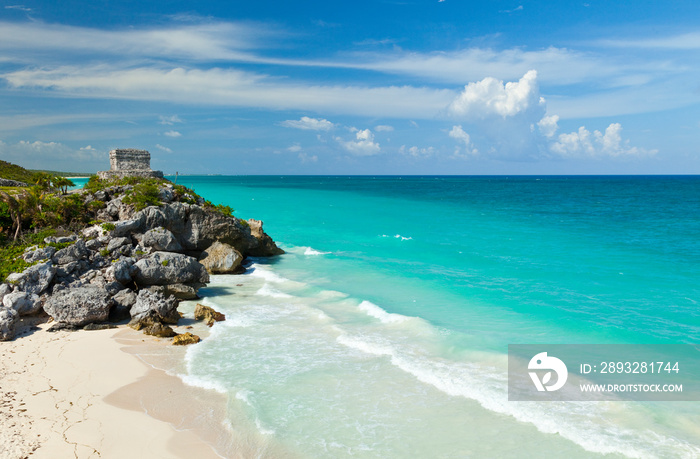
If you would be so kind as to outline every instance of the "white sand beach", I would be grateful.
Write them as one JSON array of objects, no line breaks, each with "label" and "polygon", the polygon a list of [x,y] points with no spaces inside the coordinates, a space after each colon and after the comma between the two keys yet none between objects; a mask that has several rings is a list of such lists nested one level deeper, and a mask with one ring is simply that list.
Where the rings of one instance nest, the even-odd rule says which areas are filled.
[{"label": "white sand beach", "polygon": [[[173,399],[187,398],[185,387],[179,379],[148,366],[136,356],[122,350],[129,343],[155,339],[125,328],[97,331],[61,332],[51,333],[45,331],[51,324],[40,324],[35,328],[28,327],[13,341],[0,343],[0,458],[52,458],[65,457],[88,458],[173,458],[182,457],[217,458],[213,448],[189,429],[177,430],[170,424],[150,416],[144,412],[145,405],[138,394],[149,394],[151,405],[163,404],[161,414],[178,409]],[[145,386],[159,390],[141,390]]]}]

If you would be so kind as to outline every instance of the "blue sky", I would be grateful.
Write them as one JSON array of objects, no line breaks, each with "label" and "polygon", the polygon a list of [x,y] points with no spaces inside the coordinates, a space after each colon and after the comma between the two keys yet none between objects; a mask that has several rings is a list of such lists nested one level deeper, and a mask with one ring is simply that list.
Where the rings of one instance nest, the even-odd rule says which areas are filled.
[{"label": "blue sky", "polygon": [[181,1],[5,1],[0,4],[0,158],[31,168],[92,172],[108,168],[107,152],[114,148],[139,148],[151,151],[153,167],[169,173],[226,174],[613,174],[700,173],[700,1],[483,1],[431,0],[330,2],[234,1],[185,2]]}]

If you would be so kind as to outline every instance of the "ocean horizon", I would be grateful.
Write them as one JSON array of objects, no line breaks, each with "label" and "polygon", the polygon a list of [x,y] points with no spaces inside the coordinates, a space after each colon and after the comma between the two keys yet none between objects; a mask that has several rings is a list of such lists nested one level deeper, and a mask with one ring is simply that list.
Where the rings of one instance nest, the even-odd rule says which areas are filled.
[{"label": "ocean horizon", "polygon": [[698,457],[700,453],[700,402],[508,402],[508,344],[698,344],[699,328],[700,182],[699,176],[180,176],[177,180],[212,202],[233,206],[236,217],[262,219],[266,230],[287,253],[272,259],[249,259],[246,274],[212,276],[212,282],[200,291],[204,303],[226,314],[227,321],[215,324],[208,338],[187,350],[184,364],[171,370],[188,384],[220,392],[228,397],[229,428],[249,439],[264,458],[267,451],[286,451],[290,457],[525,457],[543,455],[554,457]]}]

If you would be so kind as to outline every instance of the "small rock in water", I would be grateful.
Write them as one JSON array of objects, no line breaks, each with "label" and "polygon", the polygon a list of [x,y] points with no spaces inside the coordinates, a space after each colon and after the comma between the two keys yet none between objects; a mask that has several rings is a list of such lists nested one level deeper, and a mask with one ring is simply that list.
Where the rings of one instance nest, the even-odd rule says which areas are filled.
[{"label": "small rock in water", "polygon": [[173,340],[173,345],[186,345],[193,344],[197,343],[201,341],[200,337],[189,332],[175,336]]},{"label": "small rock in water", "polygon": [[201,304],[197,304],[194,312],[194,316],[196,320],[204,320],[210,328],[216,321],[225,321],[225,315],[221,313],[216,311],[212,308]]}]

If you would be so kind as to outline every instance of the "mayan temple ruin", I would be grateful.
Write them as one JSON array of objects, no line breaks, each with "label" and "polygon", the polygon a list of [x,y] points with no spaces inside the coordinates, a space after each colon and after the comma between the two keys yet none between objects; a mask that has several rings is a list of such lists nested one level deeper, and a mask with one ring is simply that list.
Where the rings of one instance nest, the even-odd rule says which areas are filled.
[{"label": "mayan temple ruin", "polygon": [[127,149],[116,149],[109,152],[111,169],[108,171],[102,171],[98,172],[98,177],[102,179],[115,178],[122,178],[128,176],[163,178],[163,171],[155,171],[150,168],[150,154],[147,150]]}]

